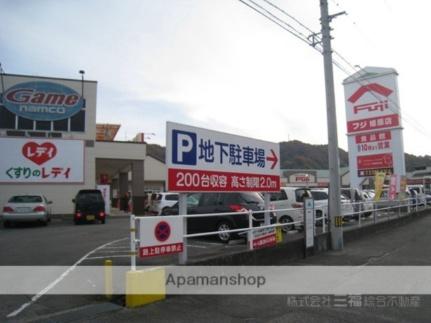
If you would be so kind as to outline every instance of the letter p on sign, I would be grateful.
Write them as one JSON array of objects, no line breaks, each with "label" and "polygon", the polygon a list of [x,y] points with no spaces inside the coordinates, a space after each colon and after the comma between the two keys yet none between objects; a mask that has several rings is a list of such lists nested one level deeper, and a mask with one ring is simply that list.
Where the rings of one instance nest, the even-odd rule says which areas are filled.
[{"label": "letter p on sign", "polygon": [[197,165],[197,139],[196,133],[188,132],[185,131],[173,130],[172,135],[172,160],[174,164],[191,165]]}]

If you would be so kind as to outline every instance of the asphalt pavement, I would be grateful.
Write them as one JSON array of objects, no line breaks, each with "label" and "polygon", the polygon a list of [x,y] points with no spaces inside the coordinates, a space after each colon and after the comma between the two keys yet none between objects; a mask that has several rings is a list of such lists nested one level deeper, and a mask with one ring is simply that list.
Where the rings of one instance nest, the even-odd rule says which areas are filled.
[{"label": "asphalt pavement", "polygon": [[[264,322],[417,322],[429,322],[431,315],[431,296],[420,296],[418,302],[413,306],[405,307],[401,306],[341,307],[331,306],[327,307],[289,306],[289,296],[236,295],[210,296],[203,296],[169,296],[166,301],[155,303],[139,309],[132,310],[124,309],[94,318],[81,320],[81,322],[116,322],[120,321],[137,322]],[[274,265],[347,265],[360,266],[383,265],[387,266],[400,265],[431,265],[431,216],[426,215],[402,226],[393,226],[389,228],[347,243],[343,251],[329,251],[303,260],[287,263],[282,260],[274,261]]]},{"label": "asphalt pavement", "polygon": [[[332,307],[322,308],[296,307],[287,306],[288,300],[287,296],[169,296],[166,301],[150,305],[141,309],[129,310],[114,303],[107,303],[102,296],[60,296],[44,295],[35,300],[33,295],[18,295],[16,296],[0,296],[0,317],[6,319],[6,315],[13,313],[21,308],[25,303],[30,305],[8,320],[14,321],[67,322],[113,322],[126,320],[140,322],[144,320],[150,322],[199,322],[203,321],[254,322],[288,321],[303,322],[358,322],[367,319],[374,322],[416,321],[420,322],[431,313],[429,309],[431,304],[428,297],[421,297],[421,308],[363,308],[341,309]],[[0,266],[16,266],[39,265],[43,266],[102,265],[105,259],[112,259],[115,265],[126,265],[130,263],[128,240],[129,232],[129,217],[118,217],[108,221],[105,225],[99,224],[75,225],[67,219],[54,219],[48,227],[33,225],[22,225],[9,229],[0,229]],[[346,244],[345,249],[340,252],[327,252],[299,261],[287,263],[275,258],[273,265],[431,265],[431,237],[428,233],[431,228],[431,217],[422,217],[401,227],[391,228]],[[195,258],[211,257],[228,252],[239,252],[247,249],[244,241],[240,239],[226,245],[218,242],[214,239],[191,239],[188,244],[190,257]],[[165,265],[178,263],[176,255],[138,262],[143,265]],[[380,215],[376,220],[381,221],[398,216],[396,214]],[[303,235],[299,232],[292,232],[287,239],[296,239]],[[373,222],[372,217],[364,220],[363,226]],[[346,229],[358,225],[352,222],[346,224]]]}]

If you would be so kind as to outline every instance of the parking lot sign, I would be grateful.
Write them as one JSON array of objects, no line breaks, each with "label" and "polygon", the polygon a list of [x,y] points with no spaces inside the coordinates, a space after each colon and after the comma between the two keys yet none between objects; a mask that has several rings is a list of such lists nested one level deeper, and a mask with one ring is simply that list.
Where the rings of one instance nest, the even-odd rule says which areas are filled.
[{"label": "parking lot sign", "polygon": [[167,144],[166,155],[168,190],[179,192],[224,192],[245,191],[274,192],[279,191],[280,183],[279,150],[279,144],[240,136],[175,123],[167,122]]}]

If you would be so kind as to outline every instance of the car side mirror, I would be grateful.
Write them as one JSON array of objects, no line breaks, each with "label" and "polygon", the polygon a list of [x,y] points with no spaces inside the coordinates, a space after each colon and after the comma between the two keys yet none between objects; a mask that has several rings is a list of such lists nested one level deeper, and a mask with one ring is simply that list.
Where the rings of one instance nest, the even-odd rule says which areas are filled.
[{"label": "car side mirror", "polygon": [[75,197],[73,200],[72,198],[72,202],[75,203],[76,203]]},{"label": "car side mirror", "polygon": [[52,201],[48,201],[47,204],[53,204],[53,202]]}]

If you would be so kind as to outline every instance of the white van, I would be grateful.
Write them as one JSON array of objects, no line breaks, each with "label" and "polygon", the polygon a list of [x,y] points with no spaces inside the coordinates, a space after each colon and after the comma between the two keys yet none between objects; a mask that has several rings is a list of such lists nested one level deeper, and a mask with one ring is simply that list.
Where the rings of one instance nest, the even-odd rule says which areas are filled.
[{"label": "white van", "polygon": [[[314,201],[316,212],[316,218],[320,218],[323,213],[325,217],[325,223],[328,223],[327,218],[328,220],[328,210],[329,190],[326,188],[320,188],[318,189],[311,189],[311,191]],[[349,200],[342,195],[340,195],[340,203],[341,213],[344,218],[348,218],[353,217],[354,209],[352,205]]]},{"label": "white van", "polygon": [[157,194],[149,208],[149,212],[155,215],[160,215],[164,212],[166,208],[171,207],[177,203],[179,197],[178,193],[161,192]]},{"label": "white van", "polygon": [[[285,223],[298,222],[303,221],[303,201],[305,197],[312,198],[311,192],[309,188],[299,187],[281,187],[279,192],[275,193],[271,193],[270,199],[271,203],[271,208],[273,208],[279,223]],[[290,230],[303,227],[303,223],[299,224],[297,223],[291,225],[282,227],[284,232]]]}]

